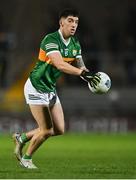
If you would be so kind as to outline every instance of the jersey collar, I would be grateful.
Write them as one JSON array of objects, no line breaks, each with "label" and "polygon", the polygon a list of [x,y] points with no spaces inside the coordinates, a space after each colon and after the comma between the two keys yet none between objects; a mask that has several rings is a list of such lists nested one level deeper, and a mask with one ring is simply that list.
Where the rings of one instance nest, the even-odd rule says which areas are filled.
[{"label": "jersey collar", "polygon": [[69,36],[68,40],[65,40],[60,30],[60,28],[58,31],[63,42],[66,46],[68,46],[70,42],[70,38],[71,39]]}]

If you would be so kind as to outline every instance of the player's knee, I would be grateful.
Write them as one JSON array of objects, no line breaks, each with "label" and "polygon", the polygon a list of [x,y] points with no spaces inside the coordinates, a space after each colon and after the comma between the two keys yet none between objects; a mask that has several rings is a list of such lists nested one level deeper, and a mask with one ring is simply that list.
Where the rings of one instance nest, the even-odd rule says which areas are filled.
[{"label": "player's knee", "polygon": [[41,130],[41,132],[40,133],[42,138],[45,139],[53,135],[53,129],[44,129],[46,130]]}]

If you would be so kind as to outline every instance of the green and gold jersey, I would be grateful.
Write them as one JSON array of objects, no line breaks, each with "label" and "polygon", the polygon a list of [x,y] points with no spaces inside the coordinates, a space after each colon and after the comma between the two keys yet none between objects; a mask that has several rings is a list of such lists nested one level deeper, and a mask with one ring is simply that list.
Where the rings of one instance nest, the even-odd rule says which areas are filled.
[{"label": "green and gold jersey", "polygon": [[65,41],[60,31],[61,30],[56,31],[56,32],[46,35],[42,41],[40,47],[40,49],[38,61],[32,72],[30,74],[30,79],[34,87],[38,90],[44,92],[48,92],[55,91],[56,85],[56,81],[59,76],[60,78],[61,72],[54,66],[53,65],[51,61],[48,57],[49,54],[55,52],[60,52],[64,61],[68,63],[71,63],[76,60],[76,59],[81,57],[81,48],[78,40],[74,36],[70,37],[68,41]]}]

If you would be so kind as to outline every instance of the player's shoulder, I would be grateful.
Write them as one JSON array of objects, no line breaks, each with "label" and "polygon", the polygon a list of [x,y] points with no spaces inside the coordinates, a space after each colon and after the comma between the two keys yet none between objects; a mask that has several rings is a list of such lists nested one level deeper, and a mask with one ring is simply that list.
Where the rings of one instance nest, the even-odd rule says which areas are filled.
[{"label": "player's shoulder", "polygon": [[58,35],[58,31],[56,31],[52,33],[49,33],[44,37],[42,41],[46,41],[54,39],[55,40],[57,40],[59,36]]},{"label": "player's shoulder", "polygon": [[51,47],[58,48],[59,44],[58,37],[58,32],[56,31],[57,32],[49,33],[45,36],[41,42],[40,47],[40,48],[45,49],[46,46]]}]

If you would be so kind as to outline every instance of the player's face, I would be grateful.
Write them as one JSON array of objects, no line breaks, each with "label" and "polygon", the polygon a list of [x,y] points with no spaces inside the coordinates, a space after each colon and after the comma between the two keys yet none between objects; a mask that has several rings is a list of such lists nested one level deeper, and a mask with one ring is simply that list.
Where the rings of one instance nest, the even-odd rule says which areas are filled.
[{"label": "player's face", "polygon": [[66,18],[61,18],[60,22],[60,26],[62,33],[65,39],[66,38],[67,38],[74,35],[78,26],[79,18],[77,17],[69,16]]}]

